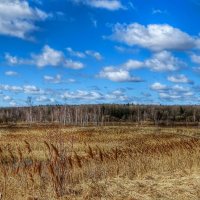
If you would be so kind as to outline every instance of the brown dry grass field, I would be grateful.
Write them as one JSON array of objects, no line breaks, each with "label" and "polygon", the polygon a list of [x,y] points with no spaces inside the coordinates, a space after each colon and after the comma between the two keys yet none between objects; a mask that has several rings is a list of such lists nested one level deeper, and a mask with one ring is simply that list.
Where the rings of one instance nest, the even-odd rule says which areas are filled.
[{"label": "brown dry grass field", "polygon": [[159,199],[164,200],[200,200],[200,138],[200,129],[190,127],[164,128],[152,127],[122,126],[108,126],[104,127],[52,127],[0,128],[0,191],[1,195],[0,199],[15,200],[52,200],[56,199],[63,200],[65,199],[74,200],[155,200]]}]

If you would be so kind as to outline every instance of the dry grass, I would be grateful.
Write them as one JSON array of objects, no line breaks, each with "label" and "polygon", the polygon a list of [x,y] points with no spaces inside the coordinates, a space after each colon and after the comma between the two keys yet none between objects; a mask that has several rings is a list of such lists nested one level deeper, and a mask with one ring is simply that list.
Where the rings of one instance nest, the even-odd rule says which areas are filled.
[{"label": "dry grass", "polygon": [[0,129],[0,191],[2,195],[2,199],[12,200],[51,199],[114,199],[140,200],[157,199],[200,199],[200,139],[198,139],[200,131],[194,128],[162,128],[150,127],[112,126],[114,127],[62,128],[30,128]]}]

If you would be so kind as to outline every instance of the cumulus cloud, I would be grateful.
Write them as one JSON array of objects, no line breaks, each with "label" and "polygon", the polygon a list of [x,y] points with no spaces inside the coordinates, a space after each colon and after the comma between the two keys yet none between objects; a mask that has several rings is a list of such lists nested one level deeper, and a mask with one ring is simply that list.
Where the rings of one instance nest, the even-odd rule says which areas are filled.
[{"label": "cumulus cloud", "polygon": [[[186,63],[185,63],[178,58],[174,56],[173,55],[171,52],[165,51],[160,51],[162,52],[157,52],[153,54],[150,58],[143,61],[130,59],[124,63],[120,65],[120,69],[117,70],[119,71],[126,72],[126,74],[130,73],[128,71],[144,68],[150,69],[151,71],[162,72],[171,72],[176,71],[186,66]],[[108,67],[107,71],[111,70],[113,68],[109,69]]]},{"label": "cumulus cloud", "polygon": [[67,67],[73,69],[80,69],[84,67],[84,64],[82,63],[83,62],[75,61],[66,57],[62,51],[56,50],[47,45],[45,45],[39,54],[31,54],[31,57],[27,59],[21,58],[16,57],[18,56],[13,56],[7,53],[5,55],[5,59],[9,65],[34,65],[40,68],[42,68],[48,66],[58,67],[59,66]]},{"label": "cumulus cloud", "polygon": [[120,69],[110,66],[103,68],[103,70],[99,73],[98,77],[108,79],[115,82],[141,82],[142,80],[138,77],[134,77],[130,75],[129,71],[125,70],[126,69],[118,68]]},{"label": "cumulus cloud", "polygon": [[151,89],[157,91],[161,91],[168,90],[168,87],[165,85],[158,82],[156,82],[150,86]]},{"label": "cumulus cloud", "polygon": [[137,69],[143,68],[144,67],[144,63],[141,61],[129,59],[126,63],[123,64],[123,67],[128,70]]},{"label": "cumulus cloud", "polygon": [[173,56],[172,53],[171,53],[167,51],[160,51],[162,52],[155,53],[152,58],[148,59],[144,62],[144,65],[151,69],[151,70],[156,71],[175,71],[181,68],[186,66],[186,64],[176,57]]},{"label": "cumulus cloud", "polygon": [[23,39],[31,39],[30,33],[34,31],[39,29],[35,24],[36,21],[43,21],[47,19],[49,15],[45,12],[37,8],[32,8],[26,0],[20,1],[22,0],[1,0],[0,3],[0,34],[2,35],[6,35],[16,37]]},{"label": "cumulus cloud", "polygon": [[64,101],[69,100],[74,100],[95,101],[101,101],[105,102],[118,100],[116,101],[125,101],[129,99],[127,95],[121,90],[115,90],[105,94],[103,94],[99,91],[90,91],[82,90],[78,90],[76,91],[68,91],[61,95],[61,97]]},{"label": "cumulus cloud", "polygon": [[180,85],[176,85],[170,86],[165,85],[158,82],[157,82],[153,84],[149,87],[154,91],[157,92],[159,97],[161,100],[172,101],[179,100],[181,101],[186,100],[190,100],[194,97],[194,93],[191,88],[187,87],[184,87]]},{"label": "cumulus cloud", "polygon": [[138,46],[149,49],[154,51],[171,50],[186,50],[198,47],[200,47],[200,38],[197,36],[195,37],[188,34],[184,32],[177,28],[175,28],[167,24],[150,24],[146,26],[136,23],[129,24],[129,25],[125,24],[121,24],[117,23],[113,28],[113,33],[109,38],[113,40],[115,40],[130,46]]},{"label": "cumulus cloud", "polygon": [[[143,61],[136,60],[130,59],[117,67],[113,66],[104,67],[100,72],[97,77],[104,78],[105,78],[115,82],[141,82],[142,80],[141,78],[137,77],[131,76],[130,71],[139,69],[144,68],[150,69],[150,70],[158,72],[171,72],[176,71],[186,66],[186,64],[178,58],[174,56],[170,52],[166,51],[160,51],[162,52],[158,52],[154,53],[152,57]],[[182,78],[186,78],[184,77],[178,77],[179,79]],[[188,82],[189,84],[189,80],[187,80]],[[184,81],[183,79],[182,82]]]},{"label": "cumulus cloud", "polygon": [[124,7],[120,1],[121,0],[74,0],[73,2],[81,4],[79,3],[81,3],[88,6],[96,8],[106,9],[107,10],[113,11],[121,9],[124,9]]},{"label": "cumulus cloud", "polygon": [[168,81],[175,83],[194,83],[190,80],[189,79],[189,78],[183,74],[179,74],[181,75],[172,76],[174,75],[170,76],[167,77]]},{"label": "cumulus cloud", "polygon": [[47,45],[45,45],[42,50],[41,54],[37,55],[34,55],[33,53],[32,58],[34,60],[32,60],[38,67],[51,66],[57,66],[61,64],[64,60],[64,54],[60,51],[56,50],[52,48]]}]

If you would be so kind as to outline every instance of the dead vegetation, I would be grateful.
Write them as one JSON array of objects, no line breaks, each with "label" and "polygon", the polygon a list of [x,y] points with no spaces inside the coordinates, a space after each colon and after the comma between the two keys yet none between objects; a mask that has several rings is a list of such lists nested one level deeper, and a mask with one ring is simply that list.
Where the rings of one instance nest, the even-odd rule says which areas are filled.
[{"label": "dead vegetation", "polygon": [[137,127],[115,126],[117,127],[81,128],[60,128],[18,129],[14,131],[7,129],[2,129],[0,135],[0,191],[2,195],[2,199],[14,200],[37,199],[105,199],[125,199],[129,200],[152,199],[200,199],[200,175],[199,171],[200,163],[200,139],[198,139],[199,130],[190,128],[167,128],[145,127]]}]

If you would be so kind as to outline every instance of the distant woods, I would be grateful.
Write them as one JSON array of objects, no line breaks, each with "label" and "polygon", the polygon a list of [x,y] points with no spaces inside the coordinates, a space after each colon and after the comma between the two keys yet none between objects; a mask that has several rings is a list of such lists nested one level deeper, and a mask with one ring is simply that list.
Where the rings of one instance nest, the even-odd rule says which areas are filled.
[{"label": "distant woods", "polygon": [[157,125],[174,125],[178,124],[183,125],[199,125],[200,119],[200,106],[173,106],[151,105],[140,105],[128,104],[120,105],[116,104],[92,105],[67,105],[59,106],[61,105],[53,106],[31,106],[31,103],[29,107],[2,108],[0,108],[0,123],[3,124],[30,123],[46,123],[68,125],[78,125],[82,126],[95,125],[105,125],[113,123],[135,123],[142,124],[147,123]]}]

